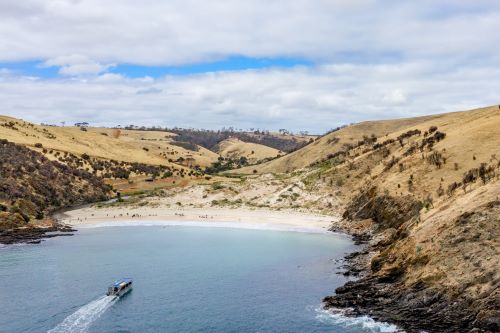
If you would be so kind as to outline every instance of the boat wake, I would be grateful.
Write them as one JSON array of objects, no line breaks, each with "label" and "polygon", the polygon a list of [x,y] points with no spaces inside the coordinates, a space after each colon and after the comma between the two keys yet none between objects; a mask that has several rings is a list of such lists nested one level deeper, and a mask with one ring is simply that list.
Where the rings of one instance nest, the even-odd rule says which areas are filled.
[{"label": "boat wake", "polygon": [[404,332],[395,325],[384,322],[379,322],[367,316],[354,317],[345,315],[345,312],[340,309],[335,309],[327,310],[321,307],[315,309],[317,319],[325,323],[329,323],[343,327],[347,329],[360,329],[365,332],[374,333],[397,333]]},{"label": "boat wake", "polygon": [[86,332],[90,325],[106,311],[109,307],[115,303],[118,298],[114,296],[103,296],[85,305],[80,308],[75,312],[64,319],[64,321],[59,324],[54,328],[48,331],[48,333],[79,332]]}]

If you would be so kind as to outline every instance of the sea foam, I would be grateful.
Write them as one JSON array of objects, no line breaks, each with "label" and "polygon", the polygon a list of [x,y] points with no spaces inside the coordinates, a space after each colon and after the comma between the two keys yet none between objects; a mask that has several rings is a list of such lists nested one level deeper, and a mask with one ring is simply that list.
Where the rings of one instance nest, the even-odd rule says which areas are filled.
[{"label": "sea foam", "polygon": [[75,312],[64,319],[64,321],[59,324],[54,328],[48,331],[48,333],[55,333],[72,332],[79,333],[86,332],[92,323],[102,315],[118,298],[114,296],[103,296],[81,307]]},{"label": "sea foam", "polygon": [[404,333],[404,331],[393,324],[376,321],[368,316],[362,316],[354,317],[346,315],[346,311],[339,309],[325,309],[321,306],[315,309],[316,313],[316,318],[323,323],[329,323],[347,328],[357,329],[361,329],[366,332],[373,333]]}]

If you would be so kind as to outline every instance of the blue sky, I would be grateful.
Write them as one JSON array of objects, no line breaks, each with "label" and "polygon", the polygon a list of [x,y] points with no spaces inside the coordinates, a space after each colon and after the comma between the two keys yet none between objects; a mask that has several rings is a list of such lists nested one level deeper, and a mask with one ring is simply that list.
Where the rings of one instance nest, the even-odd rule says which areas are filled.
[{"label": "blue sky", "polygon": [[[150,77],[156,78],[169,75],[189,75],[214,72],[251,70],[271,68],[289,68],[297,66],[313,66],[312,62],[304,59],[279,57],[281,58],[254,58],[242,56],[229,56],[221,60],[199,63],[174,66],[153,66],[130,64],[119,64],[113,65],[107,69],[108,73],[120,74],[129,78]],[[25,61],[0,63],[0,67],[19,75],[38,77],[44,79],[57,78],[61,76],[59,73],[60,66],[48,66],[44,65],[45,61],[37,60],[39,61]]]},{"label": "blue sky", "polygon": [[195,64],[190,64],[179,66],[146,66],[127,64],[120,64],[111,68],[108,72],[122,74],[129,77],[141,77],[146,76],[155,77],[159,77],[167,75],[190,75],[210,72],[229,71],[237,71],[253,69],[276,68],[288,68],[296,66],[304,66],[311,65],[311,62],[303,59],[293,58],[253,58],[241,56],[232,56],[222,60],[211,62]]},{"label": "blue sky", "polygon": [[339,0],[319,1],[297,0],[208,1],[190,0],[106,0],[29,0],[31,1],[0,1],[0,110],[4,114],[36,122],[54,123],[87,121],[94,125],[126,124],[207,128],[223,127],[304,130],[319,133],[342,124],[366,120],[414,116],[467,109],[500,103],[500,55],[495,48],[500,42],[500,2],[496,0],[429,0],[411,1],[379,0]]}]

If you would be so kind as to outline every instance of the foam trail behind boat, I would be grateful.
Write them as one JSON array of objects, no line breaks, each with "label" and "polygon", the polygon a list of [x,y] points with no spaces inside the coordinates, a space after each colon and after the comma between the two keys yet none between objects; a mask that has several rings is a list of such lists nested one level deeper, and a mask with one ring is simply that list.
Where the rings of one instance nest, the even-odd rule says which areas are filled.
[{"label": "foam trail behind boat", "polygon": [[48,333],[79,332],[86,332],[90,325],[115,302],[118,298],[114,296],[103,296],[85,305],[80,308],[75,312],[64,319],[64,321],[59,324],[54,328],[48,331]]}]

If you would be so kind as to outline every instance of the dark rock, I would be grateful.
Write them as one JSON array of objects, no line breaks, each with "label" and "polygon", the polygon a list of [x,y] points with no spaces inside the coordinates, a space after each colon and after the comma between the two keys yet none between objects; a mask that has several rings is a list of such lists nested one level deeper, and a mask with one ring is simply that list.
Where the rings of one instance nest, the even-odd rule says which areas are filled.
[{"label": "dark rock", "polygon": [[43,238],[50,238],[62,236],[72,236],[76,230],[66,225],[58,224],[54,226],[42,228],[42,227],[21,228],[17,228],[6,230],[0,230],[0,243],[3,244],[28,243],[29,244],[39,244]]}]

